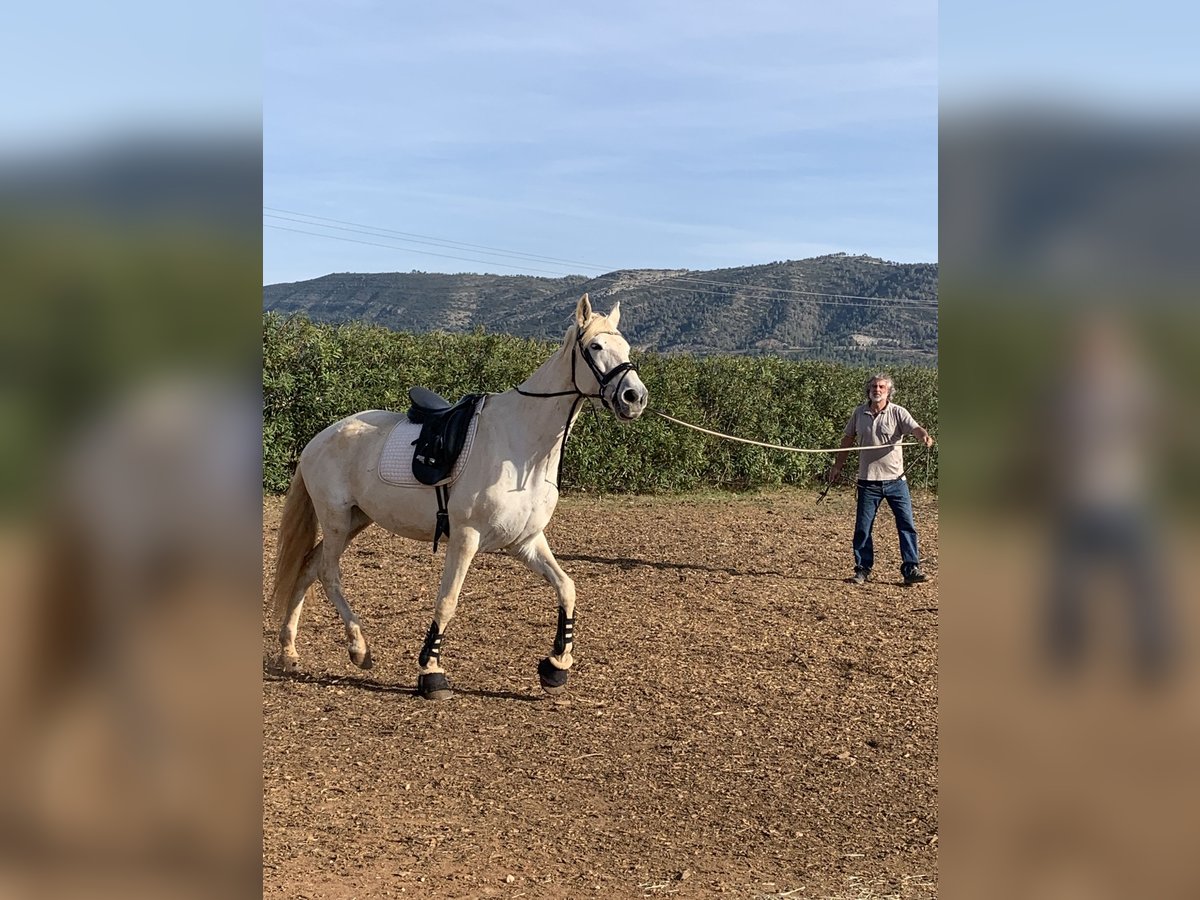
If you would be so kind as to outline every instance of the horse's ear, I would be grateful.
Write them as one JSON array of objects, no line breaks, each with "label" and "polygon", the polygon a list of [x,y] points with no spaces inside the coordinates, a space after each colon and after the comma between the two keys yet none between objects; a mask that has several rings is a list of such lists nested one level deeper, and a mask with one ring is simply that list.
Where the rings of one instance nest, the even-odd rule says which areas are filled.
[{"label": "horse's ear", "polygon": [[575,314],[577,327],[582,330],[585,325],[592,315],[592,309],[589,297],[587,293],[583,294],[578,303]]},{"label": "horse's ear", "polygon": [[618,325],[620,317],[620,305],[618,300],[608,315],[609,322],[612,328],[616,329]]}]

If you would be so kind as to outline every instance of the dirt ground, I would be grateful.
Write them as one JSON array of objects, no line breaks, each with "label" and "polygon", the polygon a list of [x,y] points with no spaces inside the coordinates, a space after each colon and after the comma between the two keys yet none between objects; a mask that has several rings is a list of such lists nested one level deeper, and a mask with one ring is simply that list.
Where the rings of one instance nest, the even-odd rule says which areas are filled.
[{"label": "dirt ground", "polygon": [[[885,508],[876,523],[877,581],[861,587],[849,583],[853,495],[842,491],[817,506],[815,492],[787,491],[760,495],[674,498],[565,497],[546,534],[578,590],[576,660],[567,696],[543,697],[534,670],[553,642],[557,608],[550,586],[506,555],[477,557],[441,656],[457,693],[449,702],[431,703],[414,696],[416,657],[428,625],[443,554],[372,527],[343,556],[345,588],[374,652],[375,668],[362,672],[349,663],[341,620],[319,589],[308,598],[298,640],[300,674],[278,674],[276,628],[263,601],[264,897],[290,900],[405,896],[451,898],[801,897],[834,900],[936,897],[937,889],[938,792],[937,771],[937,505],[933,498],[917,497],[915,507],[929,584],[903,587],[893,520]],[[264,506],[264,552],[269,576],[281,503],[270,499]]]}]

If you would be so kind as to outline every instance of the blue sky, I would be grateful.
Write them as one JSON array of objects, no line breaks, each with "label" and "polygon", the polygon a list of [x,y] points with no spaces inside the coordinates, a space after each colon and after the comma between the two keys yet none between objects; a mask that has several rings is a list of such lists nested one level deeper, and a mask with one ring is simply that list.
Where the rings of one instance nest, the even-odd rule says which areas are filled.
[{"label": "blue sky", "polygon": [[51,4],[6,3],[0,38],[0,81],[6,88],[0,107],[0,154],[36,156],[44,151],[86,151],[91,144],[115,136],[153,132],[244,133],[257,130],[260,111],[260,44],[264,30],[263,9],[242,0],[205,0],[204,4],[137,0],[108,0],[104,3],[63,0]]},{"label": "blue sky", "polygon": [[939,14],[941,101],[955,110],[962,107],[987,109],[992,102],[1009,105],[1015,101],[1028,104],[1074,102],[1086,108],[1135,120],[1145,116],[1195,119],[1200,109],[1200,66],[1196,65],[1196,39],[1200,29],[1200,6],[1175,1],[1134,3],[1098,0],[1089,3],[1036,0],[1008,0],[1004,3],[959,2],[943,5]]},{"label": "blue sky", "polygon": [[[572,4],[534,0],[440,3],[268,1],[264,7],[263,106],[265,217],[264,226],[264,283],[305,279],[336,271],[475,271],[556,275],[635,267],[709,269],[844,251],[912,262],[937,260],[937,7],[929,2],[820,3],[764,0],[737,3],[677,0]],[[431,242],[418,244],[379,234],[383,228]]]}]

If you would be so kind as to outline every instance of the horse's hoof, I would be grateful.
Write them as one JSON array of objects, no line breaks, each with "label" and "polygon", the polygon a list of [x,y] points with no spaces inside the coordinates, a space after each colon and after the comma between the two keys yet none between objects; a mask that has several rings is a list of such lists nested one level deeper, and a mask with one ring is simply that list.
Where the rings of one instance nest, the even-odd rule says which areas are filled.
[{"label": "horse's hoof", "polygon": [[453,697],[453,691],[449,680],[444,673],[421,674],[418,679],[417,691],[420,696],[427,700],[445,700]]},{"label": "horse's hoof", "polygon": [[349,655],[352,662],[358,667],[365,670],[373,667],[373,657],[369,647],[364,647],[362,651],[357,651],[352,646],[349,650]]},{"label": "horse's hoof", "polygon": [[566,692],[569,676],[569,671],[555,667],[547,658],[543,658],[538,665],[539,682],[543,690],[550,695],[557,695]]},{"label": "horse's hoof", "polygon": [[298,672],[299,668],[299,657],[296,655],[291,655],[281,654],[278,663],[281,672],[285,674],[292,674]]}]

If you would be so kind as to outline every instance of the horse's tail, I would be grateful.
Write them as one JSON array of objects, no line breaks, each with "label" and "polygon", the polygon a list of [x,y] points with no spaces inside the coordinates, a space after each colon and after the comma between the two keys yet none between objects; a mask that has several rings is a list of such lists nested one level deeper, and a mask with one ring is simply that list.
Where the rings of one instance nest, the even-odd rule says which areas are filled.
[{"label": "horse's tail", "polygon": [[289,601],[299,581],[301,572],[308,561],[316,541],[317,525],[316,512],[301,472],[297,467],[286,499],[278,535],[277,556],[273,590],[273,602],[276,620],[281,621],[286,613]]}]

